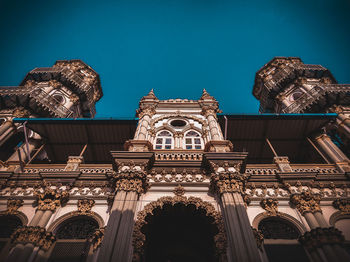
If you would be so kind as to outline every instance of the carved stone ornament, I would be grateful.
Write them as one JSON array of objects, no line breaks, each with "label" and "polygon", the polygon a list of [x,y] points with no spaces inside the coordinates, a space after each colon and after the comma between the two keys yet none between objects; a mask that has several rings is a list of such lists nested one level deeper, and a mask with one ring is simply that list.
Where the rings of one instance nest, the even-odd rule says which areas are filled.
[{"label": "carved stone ornament", "polygon": [[218,165],[214,163],[210,163],[213,171],[216,171],[210,175],[210,181],[211,179],[210,186],[211,190],[216,193],[221,194],[226,192],[228,193],[232,193],[236,192],[243,193],[245,184],[249,177],[249,175],[245,174],[241,174],[237,171],[240,167],[240,164],[233,165],[234,167],[224,163],[222,166],[218,166]]},{"label": "carved stone ornament", "polygon": [[52,189],[48,187],[46,187],[43,192],[37,189],[34,193],[38,201],[38,210],[44,210],[42,211],[48,210],[55,211],[57,207],[61,206],[60,205],[68,200],[69,194],[68,192],[55,189]]},{"label": "carved stone ornament", "polygon": [[7,208],[6,213],[9,214],[16,214],[18,213],[18,209],[23,205],[23,200],[21,199],[8,199],[7,202]]},{"label": "carved stone ornament", "polygon": [[333,201],[333,207],[340,210],[342,214],[350,214],[350,200],[348,199],[337,199]]},{"label": "carved stone ornament", "polygon": [[53,87],[54,89],[58,89],[62,87],[62,84],[59,82],[55,80],[52,80],[48,81],[49,86]]},{"label": "carved stone ornament", "polygon": [[30,112],[22,107],[19,107],[14,110],[12,115],[14,116],[12,117],[19,118],[26,118],[30,116]]},{"label": "carved stone ornament", "polygon": [[262,208],[266,210],[269,216],[276,216],[278,213],[278,201],[275,199],[271,198],[261,199],[260,205]]},{"label": "carved stone ornament", "polygon": [[330,228],[316,228],[304,233],[304,235],[300,236],[298,240],[308,251],[311,251],[323,245],[325,245],[342,244],[344,241],[344,237],[341,231],[333,227],[328,227]]},{"label": "carved stone ornament", "polygon": [[139,194],[145,193],[149,186],[149,185],[147,181],[147,173],[144,171],[125,170],[127,171],[117,171],[119,172],[113,174],[112,176],[115,183],[115,187],[116,191],[132,191],[136,192]]},{"label": "carved stone ornament", "polygon": [[86,213],[90,213],[93,206],[94,206],[95,202],[93,199],[82,199],[78,200],[78,205],[77,203],[78,208],[78,212],[81,213],[85,214]]},{"label": "carved stone ornament", "polygon": [[56,239],[52,232],[46,232],[45,228],[39,227],[28,226],[24,226],[19,228],[11,235],[11,242],[15,244],[20,243],[27,244],[25,243],[30,243],[46,251],[50,248],[55,241]]},{"label": "carved stone ornament", "polygon": [[295,205],[299,212],[303,215],[308,212],[314,213],[319,212],[323,213],[322,212],[322,211],[319,204],[321,199],[320,195],[311,193],[312,192],[303,192],[299,194],[292,194],[290,198],[290,202]]},{"label": "carved stone ornament", "polygon": [[36,81],[32,80],[27,80],[24,85],[24,87],[29,88],[30,88],[36,85]]},{"label": "carved stone ornament", "polygon": [[95,251],[101,244],[104,236],[105,228],[105,227],[101,228],[100,228],[96,230],[90,239],[90,241],[92,245],[93,251]]},{"label": "carved stone ornament", "polygon": [[264,240],[264,236],[261,231],[256,229],[252,227],[253,234],[255,238],[257,245],[257,246],[261,251],[262,249]]},{"label": "carved stone ornament", "polygon": [[79,102],[79,98],[76,94],[72,94],[69,96],[69,100],[74,104],[77,104]]},{"label": "carved stone ornament", "polygon": [[151,202],[145,206],[143,210],[139,212],[137,216],[137,220],[134,227],[132,243],[134,248],[133,261],[137,262],[142,261],[142,256],[143,258],[146,236],[142,232],[143,226],[147,224],[146,217],[153,215],[153,210],[157,208],[162,208],[166,205],[174,205],[180,203],[186,206],[191,205],[195,206],[199,210],[204,210],[207,216],[213,218],[213,225],[217,227],[218,233],[214,236],[214,240],[216,249],[216,253],[218,257],[225,257],[226,254],[227,242],[223,221],[221,214],[215,210],[214,206],[208,202],[206,202],[199,198],[193,197],[176,196],[174,197],[162,197],[156,201]]},{"label": "carved stone ornament", "polygon": [[184,187],[180,185],[178,185],[178,186],[174,188],[173,192],[176,196],[180,196],[184,195],[185,191]]}]

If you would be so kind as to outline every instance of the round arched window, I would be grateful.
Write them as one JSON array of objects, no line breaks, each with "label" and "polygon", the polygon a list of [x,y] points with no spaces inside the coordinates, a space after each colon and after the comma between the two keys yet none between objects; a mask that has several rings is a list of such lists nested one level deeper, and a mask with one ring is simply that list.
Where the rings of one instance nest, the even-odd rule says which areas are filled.
[{"label": "round arched window", "polygon": [[168,131],[164,130],[164,131],[159,132],[156,137],[155,144],[155,149],[172,149],[173,147],[173,134]]},{"label": "round arched window", "polygon": [[292,224],[286,220],[274,217],[270,217],[264,219],[260,222],[258,227],[262,232],[264,236],[265,239],[296,239],[298,238],[300,234],[296,227]]},{"label": "round arched window", "polygon": [[200,134],[192,130],[190,131],[188,131],[185,135],[185,149],[198,149],[198,150],[202,149],[202,140]]}]

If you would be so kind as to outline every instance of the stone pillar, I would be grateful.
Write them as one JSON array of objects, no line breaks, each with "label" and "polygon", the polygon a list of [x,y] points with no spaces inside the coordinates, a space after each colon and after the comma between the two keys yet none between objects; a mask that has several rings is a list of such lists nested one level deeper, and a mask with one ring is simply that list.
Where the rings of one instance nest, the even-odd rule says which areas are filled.
[{"label": "stone pillar", "polygon": [[134,224],[134,219],[137,202],[140,194],[144,193],[148,189],[147,176],[147,172],[150,161],[153,161],[154,157],[154,152],[112,152],[112,155],[115,160],[114,167],[116,171],[113,175],[112,180],[115,185],[115,195],[111,209],[111,213],[105,232],[104,240],[102,242],[98,257],[98,261],[107,262],[113,261],[120,262],[126,262],[131,260],[132,247],[131,243],[132,232]]},{"label": "stone pillar", "polygon": [[[228,257],[232,259],[232,261],[245,261],[250,262],[263,261],[263,258],[260,254],[255,237],[252,230],[248,217],[242,195],[248,176],[239,172],[241,169],[242,155],[240,159],[232,160],[233,154],[235,153],[218,153],[214,155],[214,152],[213,155],[207,154],[204,158],[208,160],[212,172],[210,190],[219,196],[220,202],[225,223],[226,231],[228,235],[229,251]],[[228,160],[218,160],[223,158],[230,159]]]},{"label": "stone pillar", "polygon": [[304,216],[310,227],[311,231],[305,233],[299,240],[300,242],[310,254],[313,257],[319,259],[316,261],[337,261],[341,262],[350,261],[350,255],[346,254],[346,252],[340,245],[344,240],[344,238],[339,230],[329,226],[324,217],[319,203],[322,198],[318,195],[307,192],[303,192],[300,194],[293,194],[290,199],[291,203],[295,205],[299,212]]},{"label": "stone pillar", "polygon": [[330,137],[326,134],[321,134],[315,138],[315,140],[318,145],[325,154],[336,164],[341,171],[350,171],[350,167],[349,165],[350,161],[345,155],[332,141]]},{"label": "stone pillar", "polygon": [[12,236],[12,242],[16,243],[16,245],[10,252],[8,256],[5,261],[8,262],[14,261],[19,262],[27,262],[36,246],[45,251],[47,251],[55,241],[55,237],[53,236],[51,232],[46,232],[45,226],[46,226],[49,220],[56,209],[58,207],[67,200],[68,196],[67,192],[52,189],[48,187],[43,191],[36,191],[35,194],[38,200],[38,205],[37,210],[33,218],[29,224],[29,226],[25,226],[18,228]]},{"label": "stone pillar", "polygon": [[1,145],[6,142],[6,140],[14,134],[16,130],[16,128],[12,121],[6,120],[0,127],[0,145]]}]

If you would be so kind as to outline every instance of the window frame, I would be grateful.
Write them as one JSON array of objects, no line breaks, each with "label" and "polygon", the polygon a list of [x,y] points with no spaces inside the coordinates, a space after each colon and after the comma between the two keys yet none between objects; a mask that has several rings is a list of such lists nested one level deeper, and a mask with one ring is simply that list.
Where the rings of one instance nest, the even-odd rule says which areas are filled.
[{"label": "window frame", "polygon": [[[154,141],[154,149],[159,150],[169,150],[174,149],[174,137],[172,132],[168,130],[163,130],[165,129],[161,130],[157,133],[157,134]],[[166,132],[170,134],[170,136],[163,135],[159,135],[163,132]],[[157,143],[158,138],[159,139],[161,139],[161,143]],[[170,143],[167,143],[167,139],[170,139]],[[169,147],[170,145],[170,148],[165,148],[168,147]]]},{"label": "window frame", "polygon": [[[192,129],[187,131],[186,131],[183,138],[183,148],[186,150],[203,150],[204,146],[203,144],[203,140],[201,135],[199,132]],[[189,133],[192,132],[193,132],[197,134],[199,136],[188,136],[188,132]],[[190,140],[190,143],[187,143],[188,140]],[[196,141],[199,141],[199,143],[194,142]],[[189,148],[190,147],[192,148]]]}]

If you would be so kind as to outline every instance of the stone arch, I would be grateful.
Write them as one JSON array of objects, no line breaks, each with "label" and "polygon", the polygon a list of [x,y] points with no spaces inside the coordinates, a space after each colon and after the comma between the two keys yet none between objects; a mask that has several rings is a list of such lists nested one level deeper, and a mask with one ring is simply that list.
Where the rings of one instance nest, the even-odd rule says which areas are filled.
[{"label": "stone arch", "polygon": [[216,211],[214,206],[210,203],[203,200],[197,197],[193,197],[177,196],[173,197],[167,196],[169,197],[162,197],[155,201],[151,202],[145,206],[143,210],[138,213],[133,232],[132,242],[134,250],[133,253],[133,261],[137,262],[141,261],[144,254],[144,248],[146,240],[146,236],[142,232],[142,227],[147,224],[146,217],[150,215],[152,216],[154,210],[158,208],[163,209],[164,205],[169,205],[173,206],[176,204],[182,204],[187,207],[188,206],[193,206],[197,210],[201,210],[205,212],[205,216],[212,218],[213,222],[212,223],[217,229],[218,233],[214,237],[215,249],[216,255],[220,258],[220,261],[226,261],[226,254],[227,242],[223,219],[220,212]]},{"label": "stone arch", "polygon": [[338,211],[334,213],[330,216],[329,220],[329,224],[334,227],[336,222],[342,219],[350,219],[350,214],[341,212],[342,211]]},{"label": "stone arch", "polygon": [[73,218],[81,216],[85,216],[94,219],[98,224],[99,228],[101,228],[105,226],[105,223],[102,217],[98,214],[92,211],[90,212],[85,213],[74,211],[72,212],[70,212],[62,216],[57,219],[49,226],[48,231],[55,232],[58,228],[61,225],[67,221]]},{"label": "stone arch", "polygon": [[[295,218],[288,214],[280,212],[279,211],[275,217],[285,220],[295,226],[301,235],[307,231],[304,225],[299,221]],[[259,214],[253,219],[252,226],[252,227],[258,230],[259,223],[264,219],[267,218],[273,217],[268,212],[264,212]]]},{"label": "stone arch", "polygon": [[154,127],[157,122],[162,120],[165,119],[169,119],[173,118],[175,119],[180,118],[191,119],[195,121],[196,121],[202,125],[203,129],[207,126],[207,124],[206,120],[203,120],[199,118],[193,116],[187,115],[176,114],[172,114],[170,115],[166,115],[160,116],[152,120],[151,119],[150,125],[150,129],[153,130],[156,128]]},{"label": "stone arch", "polygon": [[20,227],[25,226],[27,225],[28,221],[28,220],[25,214],[21,212],[17,211],[16,213],[8,213],[5,211],[1,212],[0,213],[0,225],[1,227],[0,238],[9,238],[14,231]]},{"label": "stone arch", "polygon": [[1,213],[0,211],[0,216],[3,216],[10,215],[18,217],[22,223],[23,227],[24,226],[28,224],[28,218],[24,213],[20,211],[16,211],[15,213],[9,213],[6,211],[2,211]]},{"label": "stone arch", "polygon": [[175,129],[168,125],[164,125],[159,127],[155,129],[154,130],[154,134],[157,135],[157,133],[158,133],[164,130],[167,131],[169,131],[174,137],[175,132],[176,133]]}]

